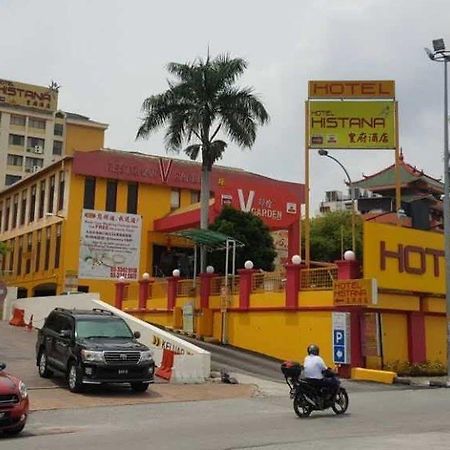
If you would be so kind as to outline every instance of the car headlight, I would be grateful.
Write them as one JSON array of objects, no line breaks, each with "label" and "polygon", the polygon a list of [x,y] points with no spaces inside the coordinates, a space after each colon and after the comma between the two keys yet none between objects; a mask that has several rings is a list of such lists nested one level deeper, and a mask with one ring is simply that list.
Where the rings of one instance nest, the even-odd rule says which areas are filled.
[{"label": "car headlight", "polygon": [[84,348],[81,352],[82,360],[85,362],[104,362],[104,354],[102,351],[98,351],[84,350]]},{"label": "car headlight", "polygon": [[28,396],[27,388],[25,384],[21,381],[20,380],[19,387],[19,391],[22,398],[23,399],[27,398]]},{"label": "car headlight", "polygon": [[152,353],[149,349],[148,351],[142,351],[141,354],[140,361],[143,362],[151,361],[152,359]]}]

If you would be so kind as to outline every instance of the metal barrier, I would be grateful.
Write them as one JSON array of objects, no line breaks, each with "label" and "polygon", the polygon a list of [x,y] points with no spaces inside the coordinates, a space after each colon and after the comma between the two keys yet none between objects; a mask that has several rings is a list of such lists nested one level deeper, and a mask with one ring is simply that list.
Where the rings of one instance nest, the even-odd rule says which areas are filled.
[{"label": "metal barrier", "polygon": [[318,290],[333,289],[333,280],[336,280],[338,276],[338,271],[337,266],[331,265],[330,266],[321,268],[308,269],[304,269],[300,271],[300,290]]},{"label": "metal barrier", "polygon": [[269,272],[267,273],[254,273],[252,276],[252,281],[251,292],[279,292],[284,291],[285,285],[285,276],[278,272]]},{"label": "metal barrier", "polygon": [[127,282],[128,285],[125,287],[124,294],[124,299],[122,300],[137,300],[139,297],[139,284],[136,282]]},{"label": "metal barrier", "polygon": [[191,279],[183,279],[178,281],[177,286],[177,297],[195,297],[200,291],[200,283],[198,279],[195,280]]},{"label": "metal barrier", "polygon": [[[215,277],[211,279],[211,286],[210,295],[215,296],[219,296],[223,294],[222,290],[225,286],[225,276],[221,277]],[[229,291],[231,294],[235,294],[239,293],[239,276],[235,276],[229,275],[228,280]]]},{"label": "metal barrier", "polygon": [[168,289],[167,288],[168,284],[167,280],[159,279],[160,280],[157,279],[151,286],[151,297],[154,298],[167,298],[167,293]]}]

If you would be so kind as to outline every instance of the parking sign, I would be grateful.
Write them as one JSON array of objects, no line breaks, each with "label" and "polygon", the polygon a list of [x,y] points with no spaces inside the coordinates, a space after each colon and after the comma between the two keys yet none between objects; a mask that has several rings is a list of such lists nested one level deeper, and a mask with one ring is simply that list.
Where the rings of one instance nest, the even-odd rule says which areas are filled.
[{"label": "parking sign", "polygon": [[333,350],[333,362],[340,364],[348,364],[350,359],[349,353],[349,335],[350,333],[349,328],[350,318],[348,313],[333,312],[333,328],[332,332]]}]

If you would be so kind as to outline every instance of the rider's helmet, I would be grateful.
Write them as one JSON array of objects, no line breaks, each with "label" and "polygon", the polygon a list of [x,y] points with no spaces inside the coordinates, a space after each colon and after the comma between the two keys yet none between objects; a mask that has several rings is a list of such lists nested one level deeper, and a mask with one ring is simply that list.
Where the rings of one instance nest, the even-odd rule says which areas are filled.
[{"label": "rider's helmet", "polygon": [[310,344],[307,349],[308,356],[309,355],[314,355],[318,356],[320,351],[318,346],[314,344]]}]

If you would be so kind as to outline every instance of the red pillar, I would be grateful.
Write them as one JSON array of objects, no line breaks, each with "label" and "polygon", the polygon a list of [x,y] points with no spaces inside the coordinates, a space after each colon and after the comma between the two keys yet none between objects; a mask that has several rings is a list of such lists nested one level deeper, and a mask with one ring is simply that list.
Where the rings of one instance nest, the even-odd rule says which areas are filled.
[{"label": "red pillar", "polygon": [[154,281],[150,279],[142,279],[138,281],[139,285],[139,299],[138,308],[144,311],[147,307],[147,301],[151,294],[151,283]]},{"label": "red pillar", "polygon": [[205,273],[201,273],[199,274],[200,280],[200,308],[208,308],[209,306],[209,300],[211,288],[211,280],[215,275],[216,274]]},{"label": "red pillar", "polygon": [[354,260],[339,260],[334,262],[338,268],[338,279],[341,280],[356,279],[361,277],[361,267],[359,262]]},{"label": "red pillar", "polygon": [[168,289],[167,294],[168,298],[167,299],[167,308],[168,310],[172,310],[175,308],[177,295],[177,289],[179,277],[175,277],[171,276],[173,277],[168,277]]},{"label": "red pillar", "polygon": [[114,306],[122,311],[123,301],[125,297],[125,290],[129,284],[121,281],[115,283],[115,301]]},{"label": "red pillar", "polygon": [[289,226],[288,231],[288,259],[290,262],[293,255],[299,254],[300,248],[300,224],[299,220],[297,220]]},{"label": "red pillar", "polygon": [[252,286],[252,276],[256,271],[253,269],[239,269],[238,273],[240,277],[239,281],[240,287],[239,308],[244,310],[248,310],[250,305],[250,298]]},{"label": "red pillar", "polygon": [[408,333],[408,345],[409,359],[410,363],[423,363],[426,359],[426,353],[425,330],[425,318],[423,312],[410,312],[408,315],[407,325]]},{"label": "red pillar", "polygon": [[298,307],[298,295],[300,288],[300,272],[302,265],[298,264],[286,264],[286,274],[285,299],[285,307],[288,309],[294,309]]}]

